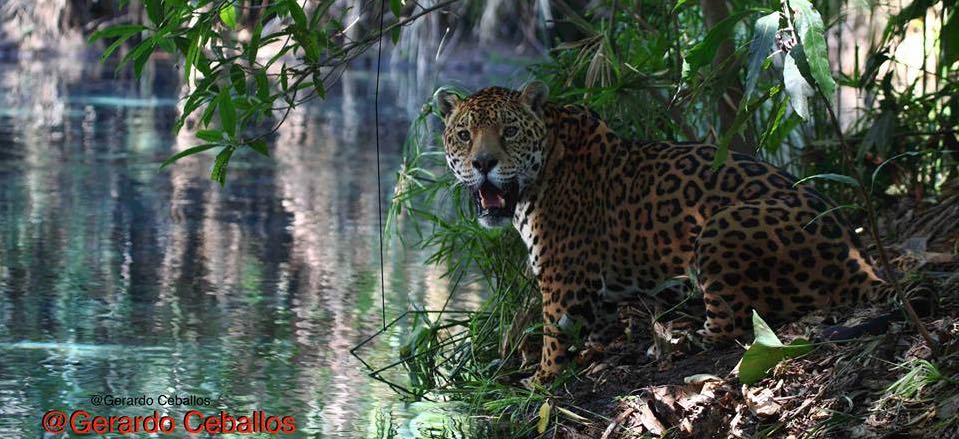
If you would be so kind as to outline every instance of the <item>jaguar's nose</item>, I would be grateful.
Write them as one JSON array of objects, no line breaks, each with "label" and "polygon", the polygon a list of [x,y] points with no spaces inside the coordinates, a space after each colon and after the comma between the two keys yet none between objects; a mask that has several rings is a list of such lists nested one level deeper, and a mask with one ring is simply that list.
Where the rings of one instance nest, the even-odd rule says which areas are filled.
[{"label": "jaguar's nose", "polygon": [[475,157],[472,162],[472,166],[478,171],[484,175],[489,173],[498,163],[498,162],[492,155],[488,154],[483,154]]}]

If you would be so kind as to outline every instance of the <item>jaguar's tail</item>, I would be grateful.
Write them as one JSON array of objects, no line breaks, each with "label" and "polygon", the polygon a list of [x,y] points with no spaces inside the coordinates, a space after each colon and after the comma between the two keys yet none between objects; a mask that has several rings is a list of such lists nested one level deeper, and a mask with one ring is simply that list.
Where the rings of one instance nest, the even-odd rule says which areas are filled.
[{"label": "jaguar's tail", "polygon": [[[895,286],[890,282],[876,280],[871,282],[869,291],[862,296],[865,301],[895,303],[895,309],[882,315],[853,326],[834,326],[826,328],[821,332],[821,337],[826,340],[838,341],[853,339],[867,335],[876,335],[886,332],[891,323],[907,320],[907,312],[903,303],[897,296]],[[900,283],[901,287],[906,294],[906,300],[920,318],[935,315],[938,307],[938,297],[937,290],[934,284],[923,279],[901,279]]]}]

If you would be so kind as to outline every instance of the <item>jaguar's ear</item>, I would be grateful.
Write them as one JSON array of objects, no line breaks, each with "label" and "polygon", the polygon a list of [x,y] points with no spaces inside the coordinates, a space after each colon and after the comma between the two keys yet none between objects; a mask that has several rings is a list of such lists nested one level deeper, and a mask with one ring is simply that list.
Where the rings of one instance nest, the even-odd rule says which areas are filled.
[{"label": "jaguar's ear", "polygon": [[460,95],[448,87],[442,87],[436,91],[434,97],[437,109],[440,115],[444,120],[449,117],[460,103],[462,102]]},{"label": "jaguar's ear", "polygon": [[547,85],[541,81],[535,80],[526,84],[521,91],[521,100],[533,110],[537,114],[542,114],[543,108],[549,96],[549,90]]}]

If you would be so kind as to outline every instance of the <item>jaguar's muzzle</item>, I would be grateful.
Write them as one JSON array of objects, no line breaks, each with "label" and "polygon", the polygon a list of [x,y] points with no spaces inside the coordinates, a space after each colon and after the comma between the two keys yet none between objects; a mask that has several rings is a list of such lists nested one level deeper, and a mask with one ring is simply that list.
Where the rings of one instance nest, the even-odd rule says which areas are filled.
[{"label": "jaguar's muzzle", "polygon": [[518,186],[514,183],[508,183],[500,187],[487,179],[480,185],[472,190],[472,194],[477,208],[477,214],[484,224],[488,226],[497,226],[506,221],[511,220],[516,207],[518,195]]}]

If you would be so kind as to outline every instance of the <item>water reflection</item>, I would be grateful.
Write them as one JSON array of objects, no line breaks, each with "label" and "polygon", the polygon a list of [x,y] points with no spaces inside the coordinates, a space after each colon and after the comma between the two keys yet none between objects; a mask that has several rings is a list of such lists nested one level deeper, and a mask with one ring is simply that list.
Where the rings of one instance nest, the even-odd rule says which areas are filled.
[{"label": "water reflection", "polygon": [[[348,350],[380,327],[375,150],[371,122],[372,82],[369,74],[348,72],[324,104],[295,110],[272,147],[273,161],[240,154],[230,166],[228,185],[222,189],[207,179],[212,157],[190,158],[160,173],[156,169],[165,156],[194,144],[188,134],[172,137],[179,75],[152,73],[143,79],[114,78],[112,70],[90,62],[0,65],[0,359],[0,437],[38,437],[40,416],[48,409],[86,409],[100,414],[141,415],[157,410],[179,417],[191,407],[93,408],[89,395],[107,393],[117,396],[197,395],[217,401],[205,411],[224,409],[241,415],[256,410],[295,416],[300,437],[371,437],[380,418],[402,423],[406,408],[386,386],[369,379]],[[424,267],[419,253],[396,247],[385,264],[389,312],[393,317],[414,302],[430,307],[443,303],[447,286],[435,268]],[[391,194],[390,183],[409,115],[397,102],[396,77],[385,77],[381,86],[384,199]],[[374,342],[365,354],[373,362],[390,362],[405,331],[402,324]]]}]

